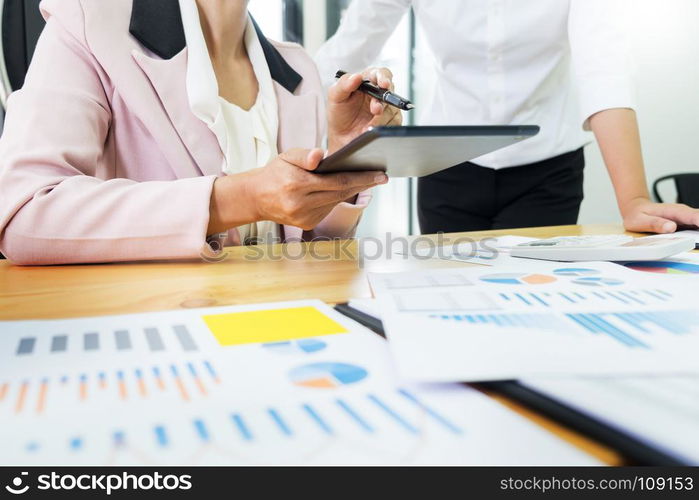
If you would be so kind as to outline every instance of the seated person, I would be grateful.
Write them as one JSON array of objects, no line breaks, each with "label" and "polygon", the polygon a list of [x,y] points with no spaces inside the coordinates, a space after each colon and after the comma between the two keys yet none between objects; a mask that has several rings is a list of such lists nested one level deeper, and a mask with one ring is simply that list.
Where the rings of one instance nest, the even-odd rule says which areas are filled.
[{"label": "seated person", "polygon": [[390,71],[377,69],[343,77],[329,92],[327,116],[324,95],[315,64],[299,45],[268,41],[247,12],[247,0],[44,0],[41,8],[47,20],[23,88],[11,96],[0,148],[0,249],[13,263],[28,265],[196,258],[211,249],[207,242],[225,232],[230,244],[311,239],[315,237],[351,237],[370,196],[366,190],[388,180],[382,172],[318,175],[312,173],[325,153],[317,148],[327,131],[329,154],[372,126],[401,124],[400,113],[356,91],[365,77],[385,88],[391,88]]}]

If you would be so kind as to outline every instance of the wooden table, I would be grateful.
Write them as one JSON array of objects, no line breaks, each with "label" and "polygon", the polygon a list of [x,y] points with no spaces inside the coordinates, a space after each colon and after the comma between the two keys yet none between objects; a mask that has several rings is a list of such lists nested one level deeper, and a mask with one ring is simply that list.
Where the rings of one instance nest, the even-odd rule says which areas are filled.
[{"label": "wooden table", "polygon": [[[225,259],[215,264],[199,261],[41,267],[19,267],[0,260],[0,320],[43,319],[132,313],[190,308],[318,298],[330,304],[371,296],[366,277],[368,271],[395,271],[445,267],[462,267],[467,264],[435,259],[421,260],[383,253],[382,257],[358,259],[360,245],[356,242],[324,242],[251,248],[241,247],[227,249]],[[505,398],[491,394],[495,399],[536,422],[555,434],[609,464],[624,464],[624,459],[615,452]],[[619,234],[624,232],[620,225],[586,225],[442,235],[444,245],[457,238],[479,239],[507,234],[545,238],[556,235]],[[362,245],[370,256],[374,254],[374,248],[365,241]],[[439,236],[429,236],[434,242]]]}]

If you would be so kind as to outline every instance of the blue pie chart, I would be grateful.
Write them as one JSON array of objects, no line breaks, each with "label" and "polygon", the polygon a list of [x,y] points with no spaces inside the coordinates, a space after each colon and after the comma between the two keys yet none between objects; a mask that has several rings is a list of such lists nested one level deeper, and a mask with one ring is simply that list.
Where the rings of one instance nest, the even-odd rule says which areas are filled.
[{"label": "blue pie chart", "polygon": [[559,276],[578,277],[588,276],[592,276],[600,274],[598,270],[583,268],[561,268],[555,270],[554,273]]},{"label": "blue pie chart", "polygon": [[623,285],[625,283],[621,280],[611,278],[599,277],[582,277],[571,281],[575,284],[587,286],[593,286],[598,287]]},{"label": "blue pie chart", "polygon": [[279,354],[309,354],[321,351],[327,347],[326,343],[320,340],[311,338],[312,339],[302,339],[295,341],[286,341],[282,342],[266,343],[261,346],[266,350]]},{"label": "blue pie chart", "polygon": [[353,384],[359,382],[368,376],[368,372],[364,368],[351,364],[326,362],[305,365],[292,369],[289,373],[289,377],[294,385],[310,388],[319,389],[333,389],[345,385]]}]

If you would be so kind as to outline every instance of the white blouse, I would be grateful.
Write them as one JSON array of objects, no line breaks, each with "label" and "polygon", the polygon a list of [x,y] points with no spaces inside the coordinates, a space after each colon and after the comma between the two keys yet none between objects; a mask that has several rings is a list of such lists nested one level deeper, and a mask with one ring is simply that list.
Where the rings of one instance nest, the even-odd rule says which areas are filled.
[{"label": "white blouse", "polygon": [[328,85],[336,69],[357,71],[374,63],[383,45],[408,10],[412,7],[433,57],[433,65],[423,71],[434,71],[434,90],[425,102],[417,102],[421,125],[475,124],[479,125],[536,124],[542,127],[538,136],[475,160],[480,165],[493,168],[502,168],[533,163],[575,150],[590,142],[591,137],[583,131],[592,115],[608,108],[635,108],[635,92],[626,47],[625,21],[633,17],[632,3],[625,0],[478,0],[441,1],[430,0],[352,0],[337,32],[317,53],[315,60]]},{"label": "white blouse", "polygon": [[[224,156],[222,171],[226,174],[233,174],[264,166],[277,155],[278,108],[271,75],[259,40],[252,22],[249,18],[243,39],[258,83],[259,91],[255,104],[247,111],[219,96],[218,84],[201,26],[196,0],[179,0],[188,53],[186,84],[190,107],[194,115],[204,122],[216,136]],[[280,234],[279,225],[268,220],[237,227],[242,245],[248,239],[255,239],[259,242],[273,242]]]}]

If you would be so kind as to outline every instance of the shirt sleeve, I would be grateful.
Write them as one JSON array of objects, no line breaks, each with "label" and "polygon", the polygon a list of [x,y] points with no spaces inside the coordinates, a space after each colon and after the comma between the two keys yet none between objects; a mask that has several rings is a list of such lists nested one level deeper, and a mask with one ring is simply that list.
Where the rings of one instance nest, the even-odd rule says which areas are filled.
[{"label": "shirt sleeve", "polygon": [[626,20],[631,12],[628,0],[572,0],[569,15],[569,40],[571,48],[573,72],[579,88],[581,116],[584,130],[589,130],[589,117],[605,109],[626,108],[634,109],[636,105],[635,89],[632,76],[631,63],[628,47],[628,34]]},{"label": "shirt sleeve", "polygon": [[400,20],[410,7],[412,0],[352,0],[335,35],[328,40],[319,50],[315,57],[320,73],[323,84],[327,89],[334,81],[334,75],[339,68],[349,72],[357,72],[369,66],[379,55],[385,43],[399,24]]}]

